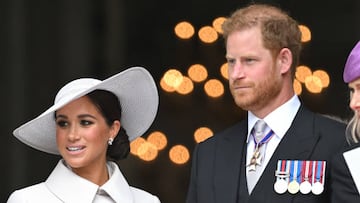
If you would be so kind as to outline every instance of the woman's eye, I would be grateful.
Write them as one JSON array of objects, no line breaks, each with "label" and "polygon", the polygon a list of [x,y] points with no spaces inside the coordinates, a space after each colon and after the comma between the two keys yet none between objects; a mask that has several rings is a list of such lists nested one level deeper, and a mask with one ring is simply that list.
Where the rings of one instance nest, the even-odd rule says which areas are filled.
[{"label": "woman's eye", "polygon": [[64,127],[68,126],[68,123],[66,121],[60,120],[56,122],[59,127]]},{"label": "woman's eye", "polygon": [[87,126],[93,124],[93,122],[86,120],[81,120],[80,123],[82,126]]}]

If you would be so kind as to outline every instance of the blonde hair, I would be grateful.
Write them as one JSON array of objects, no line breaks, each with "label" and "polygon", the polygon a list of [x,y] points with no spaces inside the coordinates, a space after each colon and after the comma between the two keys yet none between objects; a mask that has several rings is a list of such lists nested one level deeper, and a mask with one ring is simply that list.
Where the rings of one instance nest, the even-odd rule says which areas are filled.
[{"label": "blonde hair", "polygon": [[345,131],[346,138],[349,143],[358,143],[360,138],[360,127],[359,120],[360,122],[357,112],[354,112],[354,115],[349,122],[346,128],[346,133]]}]

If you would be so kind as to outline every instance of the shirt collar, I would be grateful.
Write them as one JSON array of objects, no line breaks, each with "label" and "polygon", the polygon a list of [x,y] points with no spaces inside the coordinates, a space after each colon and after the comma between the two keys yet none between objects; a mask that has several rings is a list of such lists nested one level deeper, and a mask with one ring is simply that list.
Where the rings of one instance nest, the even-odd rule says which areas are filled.
[{"label": "shirt collar", "polygon": [[[130,189],[130,187],[123,176],[118,167],[114,162],[108,162],[107,165],[109,172],[110,179],[106,183],[100,187],[97,185],[79,176],[72,172],[72,170],[65,166],[65,160],[60,160],[55,168],[48,178],[45,183],[49,190],[59,199],[64,202],[74,202],[91,203],[95,197],[96,193],[100,189],[104,190],[115,202],[133,202],[133,198]],[[84,195],[78,195],[80,194],[86,194]]]},{"label": "shirt collar", "polygon": [[119,169],[119,168],[116,163],[112,162],[108,162],[109,173],[112,177],[102,186],[100,188],[107,192],[107,193],[114,201],[118,203],[123,202],[129,202],[129,203],[134,201],[130,189],[130,187]]},{"label": "shirt collar", "polygon": [[[282,138],[290,127],[296,115],[296,114],[300,107],[300,101],[297,95],[294,95],[292,98],[282,105],[280,106],[269,114],[264,118],[263,119],[266,123],[273,131],[278,138],[282,139]],[[248,111],[248,124],[247,143],[249,140],[249,136],[250,138],[251,131],[255,124],[257,120],[261,119],[257,117],[252,113],[253,112]]]}]

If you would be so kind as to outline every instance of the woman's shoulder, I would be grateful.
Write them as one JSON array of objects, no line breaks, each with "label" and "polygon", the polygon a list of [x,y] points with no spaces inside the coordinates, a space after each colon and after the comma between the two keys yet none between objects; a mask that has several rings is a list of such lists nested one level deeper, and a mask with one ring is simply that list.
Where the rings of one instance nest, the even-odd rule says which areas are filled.
[{"label": "woman's shoulder", "polygon": [[16,190],[10,194],[7,203],[14,203],[29,202],[30,199],[32,203],[33,202],[41,202],[40,198],[40,196],[42,200],[45,200],[51,198],[51,195],[46,191],[48,191],[46,187],[44,182],[36,184]]},{"label": "woman's shoulder", "polygon": [[130,189],[133,195],[135,202],[136,203],[155,203],[160,203],[160,201],[158,197],[148,192],[138,188],[130,186]]}]

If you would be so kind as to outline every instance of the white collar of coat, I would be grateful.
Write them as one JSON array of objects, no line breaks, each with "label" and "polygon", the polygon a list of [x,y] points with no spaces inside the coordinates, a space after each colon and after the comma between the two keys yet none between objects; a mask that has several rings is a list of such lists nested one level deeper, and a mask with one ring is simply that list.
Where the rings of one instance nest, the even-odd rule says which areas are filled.
[{"label": "white collar of coat", "polygon": [[99,186],[73,173],[70,169],[66,167],[64,160],[60,160],[57,165],[48,178],[45,183],[48,189],[59,199],[64,202],[74,202],[91,203],[94,199],[96,194],[99,189],[106,191],[109,196],[116,202],[128,202],[130,203],[134,201],[128,184],[118,167],[114,162],[108,162],[107,165],[110,176],[110,179],[103,185],[99,187]]}]

